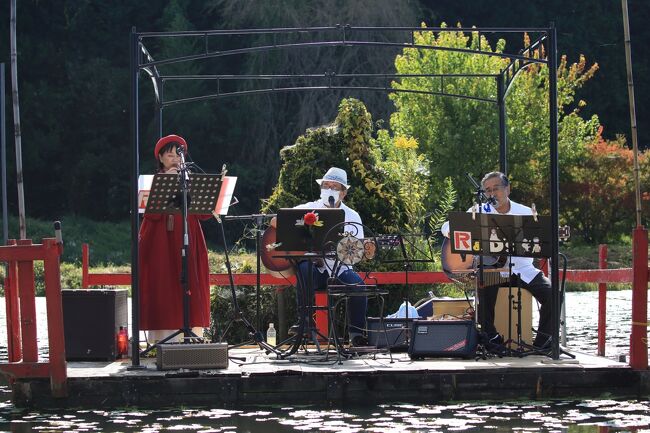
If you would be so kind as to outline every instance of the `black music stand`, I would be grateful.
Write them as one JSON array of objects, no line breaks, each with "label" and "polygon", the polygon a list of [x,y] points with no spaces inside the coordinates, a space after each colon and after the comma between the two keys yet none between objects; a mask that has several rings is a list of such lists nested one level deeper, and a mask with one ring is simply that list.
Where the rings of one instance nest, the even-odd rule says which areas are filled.
[{"label": "black music stand", "polygon": [[[413,264],[422,263],[431,263],[435,262],[431,240],[425,233],[410,233],[406,234],[384,235],[379,237],[377,241],[379,247],[383,250],[391,250],[398,249],[400,258],[388,259],[385,258],[380,261],[385,264],[396,263],[402,264],[404,270],[405,276],[406,296],[404,300],[405,310],[405,321],[404,326],[405,344],[408,346],[410,339],[411,327],[408,323],[409,317],[409,310],[411,291],[409,281],[409,273],[413,268]],[[418,240],[425,240],[423,245],[418,247]]]},{"label": "black music stand", "polygon": [[[181,270],[180,281],[183,292],[183,327],[157,343],[163,344],[183,333],[183,343],[189,343],[193,340],[202,341],[202,337],[196,336],[192,331],[190,325],[190,291],[188,277],[188,268],[189,238],[187,218],[188,214],[210,215],[215,208],[221,185],[221,175],[201,174],[190,174],[183,162],[178,174],[156,174],[153,179],[145,213],[160,214],[181,214],[183,221],[183,244],[181,250]],[[152,350],[154,346],[151,346],[140,354],[144,355]]]},{"label": "black music stand", "polygon": [[[503,264],[500,259],[507,258],[508,267],[502,270],[508,272],[509,302],[514,298],[512,294],[512,257],[546,258],[551,256],[550,235],[550,217],[534,215],[505,215],[496,213],[452,212],[450,216],[450,228],[451,252],[459,254],[471,254],[482,259],[484,265],[478,267],[478,289],[485,286],[484,281],[484,271],[490,268],[494,271]],[[522,341],[521,334],[521,283],[518,276],[517,281],[517,301],[513,301],[517,312],[517,340],[513,341],[510,328],[512,322],[511,311],[509,307],[509,331],[508,339],[503,346],[509,354],[523,355],[544,352]],[[517,344],[518,348],[514,353],[511,349],[512,342]],[[479,305],[479,314],[485,314],[484,306]]]}]

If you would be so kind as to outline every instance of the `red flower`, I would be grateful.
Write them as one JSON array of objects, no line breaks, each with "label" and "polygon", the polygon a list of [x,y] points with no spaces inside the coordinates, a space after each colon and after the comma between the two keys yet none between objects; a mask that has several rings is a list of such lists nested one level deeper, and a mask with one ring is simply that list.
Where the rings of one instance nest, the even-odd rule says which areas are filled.
[{"label": "red flower", "polygon": [[304,224],[310,226],[314,225],[318,219],[318,215],[313,212],[309,212],[304,215]]}]

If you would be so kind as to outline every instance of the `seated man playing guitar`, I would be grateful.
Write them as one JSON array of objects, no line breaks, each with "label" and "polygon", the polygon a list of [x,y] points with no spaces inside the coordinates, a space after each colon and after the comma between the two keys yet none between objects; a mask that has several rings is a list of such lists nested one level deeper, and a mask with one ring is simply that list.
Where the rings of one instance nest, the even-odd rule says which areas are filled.
[{"label": "seated man playing guitar", "polygon": [[[342,169],[332,166],[321,179],[315,180],[321,187],[320,199],[296,206],[296,208],[307,209],[337,208],[344,209],[346,223],[355,223],[355,232],[361,240],[364,236],[362,222],[358,213],[343,203],[347,191],[350,187],[347,183],[347,173]],[[313,302],[314,290],[325,290],[330,273],[334,267],[334,263],[314,262],[307,259],[299,263],[297,267],[297,293],[299,305],[306,305],[303,301]],[[365,325],[367,305],[367,298],[362,296],[355,296],[350,298],[348,303],[349,333],[351,345],[360,346],[367,344],[367,339],[362,335]],[[337,268],[337,278],[341,283],[353,285],[363,283],[363,279],[349,266],[344,264]],[[313,280],[310,284],[307,280],[310,265],[312,269]],[[277,221],[274,217],[270,222],[271,227],[276,227]]]},{"label": "seated man playing guitar", "polygon": [[[552,290],[550,280],[538,269],[533,264],[533,258],[527,257],[512,257],[512,270],[511,283],[514,287],[519,283],[521,287],[527,290],[536,298],[540,305],[539,325],[533,346],[540,348],[550,348],[552,327]],[[510,187],[508,178],[502,172],[492,172],[485,175],[480,183],[486,195],[494,205],[484,204],[482,211],[486,213],[494,213],[514,215],[532,215],[532,209],[509,199]],[[479,321],[481,325],[482,331],[486,333],[490,343],[499,344],[503,341],[494,325],[495,307],[500,284],[488,285],[478,290],[479,310]],[[449,223],[445,222],[441,229],[443,235],[449,238]],[[507,277],[509,272],[502,272],[501,277]],[[445,247],[449,247],[449,241]]]}]

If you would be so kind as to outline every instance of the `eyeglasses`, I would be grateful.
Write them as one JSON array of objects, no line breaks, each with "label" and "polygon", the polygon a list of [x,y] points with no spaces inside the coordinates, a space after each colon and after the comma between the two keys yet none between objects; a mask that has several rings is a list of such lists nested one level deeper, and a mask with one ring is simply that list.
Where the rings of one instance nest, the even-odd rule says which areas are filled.
[{"label": "eyeglasses", "polygon": [[321,190],[327,189],[331,189],[337,191],[342,191],[345,189],[341,186],[337,185],[326,185],[322,184],[321,186]]},{"label": "eyeglasses", "polygon": [[485,188],[485,193],[490,194],[490,195],[505,188],[505,186],[501,185],[496,185],[496,186],[489,188]]}]

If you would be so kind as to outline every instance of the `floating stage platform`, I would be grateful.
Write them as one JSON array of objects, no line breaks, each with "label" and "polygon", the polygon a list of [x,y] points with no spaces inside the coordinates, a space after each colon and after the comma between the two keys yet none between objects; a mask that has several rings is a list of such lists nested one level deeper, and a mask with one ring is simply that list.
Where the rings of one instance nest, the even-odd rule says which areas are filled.
[{"label": "floating stage platform", "polygon": [[541,355],[522,357],[497,357],[475,360],[436,358],[412,361],[406,353],[393,353],[393,363],[386,353],[344,360],[341,365],[336,362],[336,353],[326,361],[322,355],[297,353],[289,360],[274,359],[256,347],[229,350],[230,361],[227,369],[157,371],[155,358],[142,358],[140,367],[134,370],[129,359],[112,362],[68,362],[67,398],[52,398],[49,379],[18,379],[12,385],[13,402],[17,407],[50,408],[75,407],[97,408],[135,406],[144,407],[188,406],[235,407],[248,405],[307,404],[339,406],[344,405],[369,405],[392,402],[432,403],[475,400],[537,400],[591,398],[648,398],[650,394],[650,371],[633,370],[629,365],[605,358],[572,352],[576,359],[561,359],[557,361]]}]

